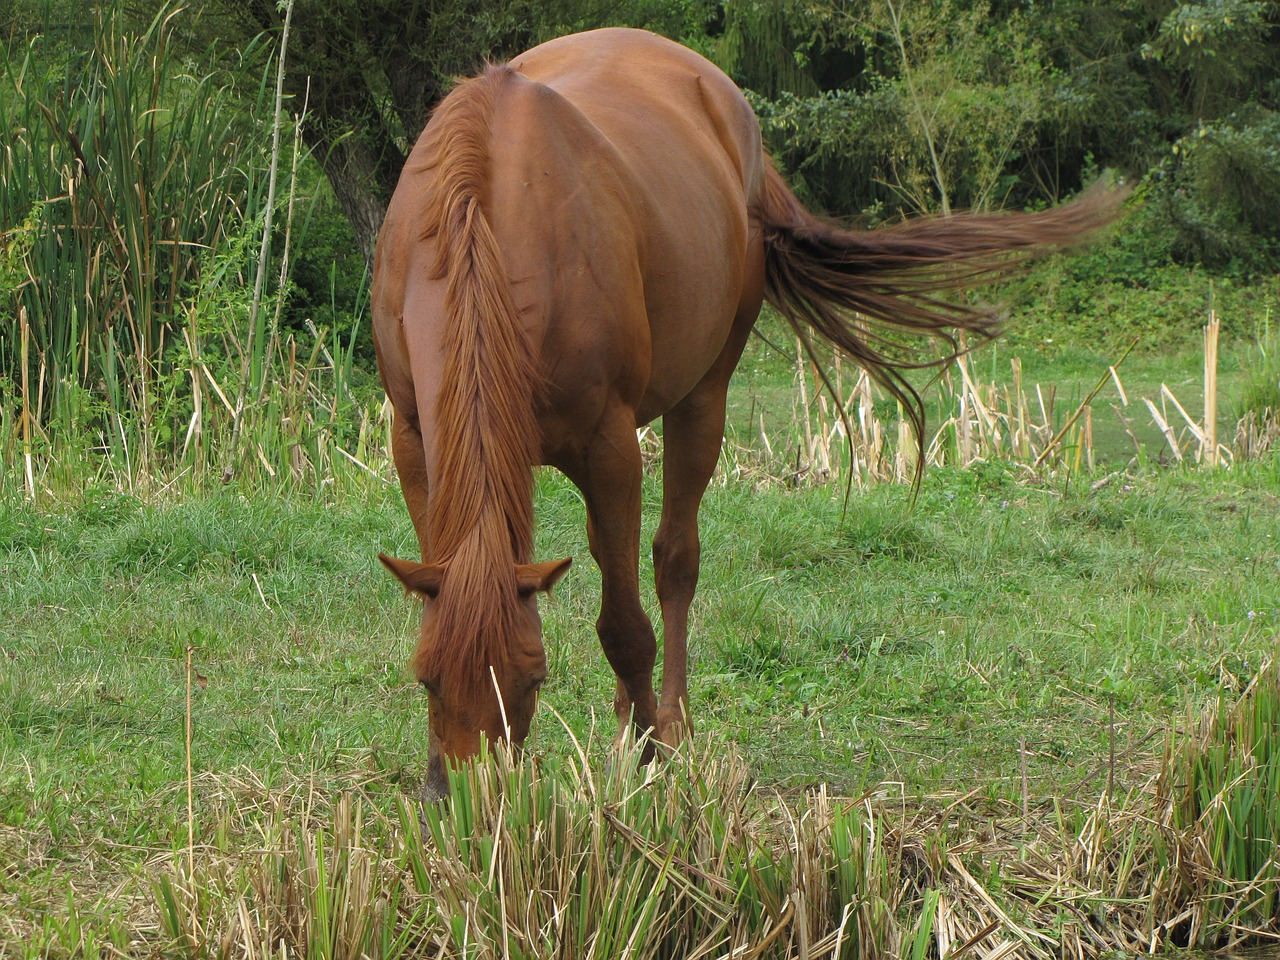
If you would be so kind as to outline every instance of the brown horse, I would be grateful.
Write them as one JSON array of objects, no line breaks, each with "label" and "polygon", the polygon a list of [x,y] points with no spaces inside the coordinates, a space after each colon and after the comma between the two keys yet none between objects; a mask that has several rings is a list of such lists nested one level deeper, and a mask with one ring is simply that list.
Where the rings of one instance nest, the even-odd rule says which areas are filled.
[{"label": "brown horse", "polygon": [[[421,635],[412,666],[428,692],[430,736],[427,798],[446,794],[443,758],[462,759],[477,752],[481,734],[519,744],[526,736],[546,666],[535,595],[554,586],[571,561],[533,563],[532,468],[547,463],[565,473],[584,494],[590,548],[603,576],[598,638],[618,680],[615,707],[620,722],[675,744],[687,724],[687,623],[699,571],[698,509],[721,448],[727,384],[766,297],[807,341],[814,331],[859,361],[920,420],[920,401],[903,378],[901,353],[884,351],[896,332],[929,333],[950,342],[953,328],[991,334],[997,319],[992,311],[938,299],[948,289],[990,280],[1014,261],[1073,242],[1116,215],[1117,195],[1098,192],[1051,212],[921,219],[870,232],[846,231],[812,217],[796,200],[763,152],[758,124],[741,92],[718,68],[688,49],[640,30],[610,29],[559,38],[461,84],[440,104],[406,164],[383,226],[376,254],[373,289],[374,330],[382,378],[396,412],[392,449],[424,562],[381,558],[406,587],[424,597]],[[637,588],[642,469],[636,429],[663,417],[663,508],[652,552],[663,626],[664,658],[660,697],[653,690],[656,640]]]}]

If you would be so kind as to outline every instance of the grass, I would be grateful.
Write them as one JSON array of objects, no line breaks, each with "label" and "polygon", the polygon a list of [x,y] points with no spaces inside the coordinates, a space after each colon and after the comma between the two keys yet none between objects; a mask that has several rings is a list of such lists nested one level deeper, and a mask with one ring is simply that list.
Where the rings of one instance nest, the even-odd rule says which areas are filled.
[{"label": "grass", "polygon": [[[551,676],[526,754],[457,772],[452,805],[423,814],[407,802],[425,771],[426,704],[405,670],[419,613],[373,560],[379,550],[411,556],[415,541],[385,458],[388,421],[370,374],[355,367],[362,316],[337,331],[279,329],[289,278],[283,251],[278,290],[264,284],[272,211],[289,227],[300,161],[294,129],[289,194],[273,209],[265,172],[266,80],[247,137],[230,88],[257,85],[257,71],[194,77],[169,51],[176,12],[130,39],[104,18],[71,86],[36,42],[3,63],[0,120],[15,145],[0,174],[0,704],[0,955],[31,956],[848,956],[1094,956],[1174,945],[1222,945],[1277,931],[1276,694],[1272,669],[1280,610],[1280,461],[1275,460],[1275,282],[1212,286],[1192,269],[1137,276],[1106,259],[1052,260],[1011,290],[1019,320],[1010,339],[978,352],[928,399],[936,464],[913,506],[908,488],[874,481],[908,475],[894,409],[868,392],[856,492],[818,481],[841,455],[813,383],[800,402],[794,360],[753,341],[730,401],[729,445],[702,514],[705,563],[692,626],[694,739],[676,759],[643,772],[612,743],[611,678],[593,636],[600,582],[586,548],[580,495],[555,473],[537,475],[539,555],[578,558],[544,612]],[[1159,468],[1196,451],[1169,398],[1202,417],[1201,300],[1224,318],[1222,440],[1245,409],[1254,415],[1229,472]],[[1110,381],[1075,427],[1067,420],[1135,333],[1144,337],[1120,373],[1130,404]],[[660,462],[644,482],[646,538],[658,522]],[[1154,426],[1139,398],[1150,397],[1173,429]],[[641,564],[646,602],[655,610],[651,571]],[[1063,444],[1032,468],[1058,430]]]},{"label": "grass", "polygon": [[[1222,473],[1145,471],[1106,482],[1021,481],[1009,465],[932,472],[912,511],[905,487],[880,486],[855,496],[842,523],[842,493],[832,486],[789,491],[718,481],[703,508],[704,567],[694,618],[693,711],[697,730],[715,741],[715,756],[744,758],[747,781],[802,806],[810,790],[851,797],[876,786],[912,806],[946,795],[1017,807],[1028,794],[1091,804],[1112,778],[1119,795],[1146,782],[1167,731],[1192,710],[1242,689],[1275,648],[1280,611],[1280,472],[1272,459]],[[301,791],[321,805],[355,784],[384,819],[424,773],[426,706],[404,670],[417,618],[415,607],[376,567],[377,550],[410,553],[413,539],[397,490],[370,480],[357,495],[332,488],[328,498],[273,497],[226,489],[147,503],[105,487],[40,507],[8,495],[0,508],[1,604],[7,612],[0,648],[0,862],[21,865],[0,877],[0,952],[72,954],[85,935],[135,953],[167,940],[149,875],[185,848],[185,656],[194,647],[193,742],[197,847],[240,855],[246,842],[228,808]],[[600,765],[609,739],[611,680],[593,635],[600,584],[586,549],[580,501],[568,482],[548,471],[538,478],[539,555],[576,555],[575,569],[543,609],[551,673],[528,752],[554,766],[578,756],[572,738],[597,744],[586,763]],[[646,532],[657,522],[658,479],[646,479]],[[296,795],[281,815],[280,832],[298,829]]]}]

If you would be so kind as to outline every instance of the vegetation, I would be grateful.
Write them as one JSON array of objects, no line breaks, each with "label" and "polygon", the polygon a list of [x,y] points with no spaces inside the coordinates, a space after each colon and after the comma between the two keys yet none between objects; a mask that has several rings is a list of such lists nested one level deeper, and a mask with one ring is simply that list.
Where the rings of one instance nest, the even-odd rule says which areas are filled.
[{"label": "vegetation", "polygon": [[[608,938],[635,929],[639,891],[656,890],[646,955],[672,935],[686,944],[779,931],[775,957],[833,934],[852,889],[867,910],[860,937],[897,956],[911,943],[961,942],[998,918],[954,865],[958,863],[1006,911],[988,947],[1030,928],[1050,937],[1085,937],[1097,910],[1102,937],[1143,937],[1203,898],[1252,883],[1274,837],[1274,791],[1239,777],[1273,767],[1274,715],[1201,730],[1201,704],[1229,711],[1276,646],[1280,476],[1272,464],[1237,465],[1230,474],[1144,470],[1104,484],[1022,483],[1011,466],[934,470],[910,513],[905,488],[882,484],[855,498],[843,523],[840,488],[716,483],[704,509],[705,565],[694,625],[693,711],[699,737],[686,761],[642,774],[612,756],[611,677],[593,637],[600,582],[587,557],[580,500],[558,474],[539,476],[540,555],[574,554],[579,562],[544,610],[551,674],[524,761],[462,773],[456,803],[419,834],[408,801],[424,772],[426,708],[405,668],[418,610],[376,567],[376,549],[407,550],[414,537],[395,488],[372,481],[316,499],[229,488],[145,502],[107,487],[38,507],[8,491],[0,511],[1,603],[7,612],[0,672],[0,951],[61,956],[113,941],[129,955],[177,941],[238,955],[285,940],[302,953],[309,923],[371,922],[372,956],[395,942],[479,943],[500,956],[502,895],[515,932],[532,937],[564,905],[613,904],[607,912],[561,922],[605,956]],[[1172,924],[1159,941],[1219,943],[1267,922],[1264,910],[1238,917],[1230,899],[1207,899],[1196,930]],[[1208,833],[1194,881],[1158,870],[1157,843],[1192,845],[1200,822]],[[1074,864],[1071,885],[1034,907],[1048,888],[1030,883],[1044,863]],[[956,925],[918,934],[929,889],[942,892]],[[545,912],[516,910],[516,894],[545,896]],[[645,481],[650,534],[661,484]],[[189,710],[192,807],[188,821],[186,719]],[[1260,820],[1248,828],[1235,812],[1252,803]],[[507,873],[501,891],[488,880],[495,863]],[[865,847],[865,862],[831,843]],[[1194,792],[1170,808],[1170,790]]]},{"label": "vegetation", "polygon": [[[132,13],[108,11],[82,27],[70,10],[62,30],[12,32],[4,63],[4,122],[11,146],[0,161],[0,384],[0,452],[28,473],[28,492],[76,485],[85,470],[141,492],[188,472],[199,484],[245,473],[313,487],[333,478],[332,461],[368,466],[385,440],[359,266],[349,201],[328,192],[338,147],[316,141],[355,117],[326,117],[326,105],[356,103],[355,93],[314,98],[299,93],[323,66],[314,30],[351,41],[350,63],[394,64],[396,43],[421,61],[424,39],[407,28],[383,35],[384,47],[358,36],[396,21],[390,10],[358,15],[341,5],[320,9],[298,4],[292,57],[272,60],[275,33],[227,47],[200,38],[232,27],[215,5],[201,14],[169,8],[135,27]],[[1278,294],[1274,275],[1249,279],[1249,264],[1267,263],[1267,204],[1275,193],[1266,139],[1244,123],[1270,123],[1267,49],[1242,44],[1240,70],[1254,85],[1207,78],[1192,104],[1240,108],[1180,138],[1147,174],[1131,215],[1112,241],[1081,257],[1056,259],[1002,292],[1016,318],[1010,343],[1025,359],[1084,350],[1097,371],[1139,337],[1138,354],[1197,346],[1209,306],[1223,319],[1227,362],[1267,324]],[[938,165],[906,167],[911,150],[857,125],[879,114],[866,98],[897,85],[901,104],[927,93],[922,57],[938,49],[943,13],[870,6],[861,20],[820,5],[799,19],[783,4],[761,19],[750,5],[638,4],[605,12],[551,5],[539,20],[502,5],[465,49],[502,49],[560,29],[623,18],[680,34],[754,85],[765,126],[792,143],[829,128],[829,150],[846,159],[865,149],[897,165],[816,172],[792,162],[814,199],[832,198],[839,184],[863,184],[872,192],[844,198],[879,218],[904,208],[996,201],[1040,202],[1061,192],[1036,186],[1046,175],[1014,170],[1022,150],[971,151],[956,134]],[[1180,265],[1191,254],[1167,215],[1203,194],[1214,215],[1194,221],[1229,247],[1263,257]],[[822,112],[828,99],[865,88],[844,108],[796,126],[772,127],[780,97]],[[453,52],[402,76],[432,74],[414,90],[442,89],[467,36],[455,30]],[[404,148],[416,100],[395,108],[398,124],[376,137],[386,150]],[[1243,448],[1263,450],[1274,427],[1263,406]],[[1268,7],[1256,5],[1235,26],[1267,36]],[[944,160],[988,163],[978,180],[946,173]],[[765,70],[759,44],[790,51],[787,69]],[[443,4],[422,22],[455,26],[465,5]],[[857,80],[835,52],[845,48],[865,53]],[[889,448],[897,443],[896,410],[880,410]],[[875,193],[891,182],[918,184],[916,201],[905,192]],[[1186,160],[1185,178],[1166,178],[1169,156]],[[1021,182],[1017,191],[955,184]],[[917,120],[890,117],[886,130],[907,130]],[[950,26],[969,45],[987,34]],[[983,26],[986,7],[974,8],[965,24]],[[272,19],[275,7],[235,7]],[[1167,179],[1182,206],[1161,200]],[[1240,150],[1214,161],[1219,142]],[[1149,56],[1144,70],[1173,71]],[[919,116],[944,117],[941,101]],[[1081,158],[1072,183],[1089,175]],[[845,145],[837,131],[862,131]],[[813,32],[801,45],[797,23]],[[376,82],[360,103],[380,96]],[[1099,138],[1119,143],[1109,127]]]},{"label": "vegetation", "polygon": [[[1280,592],[1277,355],[1280,54],[1274,3],[884,2],[702,0],[212,3],[194,7],[13,0],[0,22],[0,609],[0,954],[22,956],[551,956],[829,956],[1098,955],[1178,945],[1228,945],[1277,929],[1276,639]],[[999,290],[1015,321],[1007,339],[948,368],[930,394],[929,478],[916,499],[892,483],[911,474],[897,410],[832,358],[847,424],[768,316],[738,373],[722,467],[703,512],[704,569],[693,626],[695,739],[678,757],[643,771],[612,741],[611,678],[592,636],[599,596],[576,491],[555,473],[538,474],[539,554],[579,558],[544,614],[551,674],[528,751],[455,773],[453,805],[422,812],[406,802],[424,771],[426,709],[403,667],[419,613],[376,568],[376,552],[411,552],[415,541],[387,459],[387,422],[367,334],[365,259],[404,152],[451,76],[565,30],[626,22],[671,34],[712,57],[748,89],[775,154],[812,203],[875,222],[918,211],[1053,203],[1108,168],[1138,183],[1129,217],[1110,240]],[[1219,419],[1206,416],[1203,330],[1211,311],[1223,324]],[[660,502],[660,425],[647,434],[646,534]]]},{"label": "vegetation", "polygon": [[[194,76],[177,48],[178,10],[164,10],[142,33],[130,35],[119,15],[104,14],[96,21],[88,49],[61,56],[52,39],[40,35],[8,50],[2,80],[10,93],[0,114],[7,145],[0,164],[0,381],[6,400],[0,412],[0,448],[16,462],[19,448],[34,489],[33,460],[52,469],[56,486],[58,465],[94,459],[128,486],[162,468],[168,473],[258,472],[310,477],[324,470],[333,436],[357,459],[367,438],[367,416],[352,389],[357,382],[375,382],[374,371],[354,371],[352,361],[361,312],[338,318],[345,329],[319,331],[309,319],[290,330],[285,315],[294,192],[275,189],[301,161],[297,137],[282,151],[270,118],[270,71],[255,63],[251,47],[237,70],[218,66]],[[278,260],[271,259],[272,215],[284,223]]]}]

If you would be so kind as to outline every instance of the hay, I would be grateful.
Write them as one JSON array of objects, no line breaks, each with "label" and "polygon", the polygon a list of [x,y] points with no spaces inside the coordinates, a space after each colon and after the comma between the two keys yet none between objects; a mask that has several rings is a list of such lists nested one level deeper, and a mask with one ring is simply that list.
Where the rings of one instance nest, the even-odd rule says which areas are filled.
[{"label": "hay", "polygon": [[259,801],[235,806],[236,816],[260,822],[237,831],[257,841],[201,851],[195,878],[183,876],[183,855],[170,857],[159,889],[164,933],[187,955],[255,958],[271,952],[302,956],[567,957],[881,958],[1093,958],[1186,946],[1224,947],[1279,937],[1276,814],[1280,794],[1269,788],[1280,764],[1280,692],[1269,667],[1238,702],[1194,722],[1195,735],[1167,749],[1140,787],[1083,804],[1060,800],[1021,805],[939,797],[913,812],[885,795],[840,800],[823,788],[790,797],[754,788],[744,761],[701,742],[650,768],[637,768],[635,748],[617,747],[602,761],[590,743],[569,759],[539,763],[500,755],[453,775],[453,802],[422,813],[408,801],[383,812],[359,789],[346,790],[331,807],[310,790],[256,791]]}]

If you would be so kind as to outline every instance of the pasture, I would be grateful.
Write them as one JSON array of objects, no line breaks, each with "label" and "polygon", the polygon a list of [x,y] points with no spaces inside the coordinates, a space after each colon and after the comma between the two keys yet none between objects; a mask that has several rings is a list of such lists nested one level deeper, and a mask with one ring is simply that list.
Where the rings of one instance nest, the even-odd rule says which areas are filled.
[{"label": "pasture", "polygon": [[[0,76],[0,620],[0,957],[365,958],[1097,958],[1183,947],[1227,947],[1280,937],[1280,687],[1273,664],[1280,607],[1280,426],[1274,70],[1266,5],[1240,2],[1095,18],[1083,3],[994,18],[983,4],[886,6],[865,23],[836,3],[500,4],[481,18],[467,4],[330,4],[291,21],[289,4],[18,4]],[[914,496],[910,405],[830,359],[842,420],[790,330],[769,314],[734,377],[719,464],[702,511],[703,566],[690,628],[692,738],[656,764],[636,764],[645,744],[614,743],[613,678],[594,636],[602,581],[587,552],[582,495],[556,472],[535,472],[536,559],[574,556],[574,567],[542,607],[550,671],[526,750],[452,771],[448,806],[415,803],[428,771],[427,698],[408,669],[420,612],[375,558],[417,551],[389,455],[392,419],[374,367],[368,266],[405,147],[456,75],[561,33],[617,20],[679,36],[747,86],[766,140],[805,198],[899,232],[908,213],[1005,208],[1036,224],[1077,188],[1115,169],[1134,187],[1124,223],[1084,254],[1049,258],[991,293],[1016,321],[996,345],[949,363],[925,392],[927,478]],[[642,601],[655,612],[652,543],[663,474],[661,426],[643,431]],[[714,255],[698,242],[666,259],[699,284]],[[700,207],[665,159],[654,201]],[[989,329],[996,316],[966,292],[945,310]],[[1221,318],[1222,364],[1204,324]],[[845,350],[866,346],[850,314]],[[388,183],[345,176],[376,165]],[[672,312],[673,359],[687,338]]]},{"label": "pasture", "polygon": [[[845,513],[840,483],[788,485],[729,471],[729,455],[703,506],[704,569],[691,627],[694,739],[683,756],[644,773],[613,751],[612,678],[593,635],[600,581],[586,548],[581,497],[554,471],[536,476],[537,556],[574,555],[575,567],[542,607],[550,672],[524,758],[455,778],[456,803],[418,829],[410,800],[425,773],[426,703],[406,669],[419,610],[375,561],[378,550],[410,555],[415,540],[396,487],[357,471],[312,493],[186,484],[141,498],[101,482],[31,504],[9,479],[0,513],[1,603],[7,612],[0,650],[0,952],[21,956],[258,955],[284,948],[306,956],[712,956],[945,955],[948,948],[1038,956],[1225,938],[1275,922],[1210,896],[1197,908],[1153,851],[1191,828],[1160,820],[1205,708],[1228,710],[1275,651],[1280,608],[1280,471],[1274,458],[1213,471],[1114,462],[1085,477],[997,462],[931,470],[913,508],[908,487],[884,484],[853,491]],[[661,462],[645,478],[645,541],[656,523]],[[524,883],[522,904],[497,898],[495,874]],[[653,608],[652,572],[642,563],[646,604]],[[1212,894],[1211,869],[1187,889]],[[1262,892],[1275,905],[1274,858]],[[1088,840],[1098,858],[1075,865]]]}]

